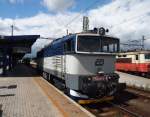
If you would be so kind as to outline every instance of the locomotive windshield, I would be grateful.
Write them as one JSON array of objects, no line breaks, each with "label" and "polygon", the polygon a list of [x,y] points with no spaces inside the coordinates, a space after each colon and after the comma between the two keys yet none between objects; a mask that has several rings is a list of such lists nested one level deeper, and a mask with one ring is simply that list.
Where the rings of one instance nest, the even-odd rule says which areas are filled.
[{"label": "locomotive windshield", "polygon": [[87,52],[100,52],[101,51],[100,44],[100,38],[97,36],[79,36],[78,39],[78,45],[77,49],[78,51]]},{"label": "locomotive windshield", "polygon": [[78,36],[77,47],[77,51],[82,52],[118,52],[119,50],[119,40],[114,38],[107,37],[97,36]]}]

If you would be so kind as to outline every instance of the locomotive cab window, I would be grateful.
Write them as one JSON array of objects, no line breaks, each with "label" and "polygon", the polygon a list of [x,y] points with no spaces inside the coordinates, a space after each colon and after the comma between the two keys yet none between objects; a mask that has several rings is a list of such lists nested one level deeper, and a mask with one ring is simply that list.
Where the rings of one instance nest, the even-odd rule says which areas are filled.
[{"label": "locomotive cab window", "polygon": [[78,36],[77,47],[77,51],[84,52],[118,52],[119,50],[119,40],[117,39],[105,37],[99,36]]},{"label": "locomotive cab window", "polygon": [[105,37],[103,37],[101,38],[102,42],[101,40],[102,47],[102,51],[105,52],[118,52],[119,50],[119,40],[117,39]]},{"label": "locomotive cab window", "polygon": [[78,36],[77,50],[83,52],[100,52],[101,51],[100,40],[99,36]]},{"label": "locomotive cab window", "polygon": [[65,53],[69,53],[74,51],[74,45],[72,40],[67,40],[64,44],[64,51]]}]

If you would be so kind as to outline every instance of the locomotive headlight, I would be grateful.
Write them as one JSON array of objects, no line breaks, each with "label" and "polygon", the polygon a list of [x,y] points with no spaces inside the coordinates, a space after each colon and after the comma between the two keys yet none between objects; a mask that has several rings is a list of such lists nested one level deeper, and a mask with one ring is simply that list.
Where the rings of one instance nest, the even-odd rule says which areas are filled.
[{"label": "locomotive headlight", "polygon": [[103,76],[104,75],[104,71],[98,71],[98,74]]}]

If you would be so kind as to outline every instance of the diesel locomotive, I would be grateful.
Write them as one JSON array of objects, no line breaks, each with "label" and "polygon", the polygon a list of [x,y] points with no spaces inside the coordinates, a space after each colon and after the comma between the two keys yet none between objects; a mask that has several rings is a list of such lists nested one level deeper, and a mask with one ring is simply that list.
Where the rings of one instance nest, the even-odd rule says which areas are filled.
[{"label": "diesel locomotive", "polygon": [[88,99],[95,99],[104,97],[108,96],[112,96],[116,94],[118,90],[119,83],[118,81],[119,79],[119,75],[115,73],[115,59],[116,61],[115,55],[119,50],[119,39],[111,36],[107,36],[104,32],[108,31],[103,28],[94,28],[94,30],[89,30],[91,31],[86,32],[71,34],[68,35],[54,40],[47,46],[37,53],[37,61],[38,69],[42,72],[44,77],[52,81],[53,81],[54,77],[64,82],[65,86],[68,90],[69,95],[77,98]]}]

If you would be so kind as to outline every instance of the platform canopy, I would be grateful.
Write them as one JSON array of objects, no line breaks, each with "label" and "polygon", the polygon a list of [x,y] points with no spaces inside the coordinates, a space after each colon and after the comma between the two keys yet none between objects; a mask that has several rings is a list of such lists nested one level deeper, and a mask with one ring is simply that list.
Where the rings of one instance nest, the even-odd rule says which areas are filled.
[{"label": "platform canopy", "polygon": [[25,53],[23,54],[27,53],[30,53],[31,51],[31,47],[33,44],[37,39],[38,37],[39,39],[40,35],[27,35],[11,36],[2,36],[1,34],[0,39],[0,49],[5,48],[9,49],[8,48],[12,49],[13,53]]},{"label": "platform canopy", "polygon": [[41,35],[27,35],[11,36],[4,36],[0,35],[0,68],[2,68],[2,73],[3,75],[6,74],[6,71],[9,66],[9,70],[11,70],[19,61],[20,60],[22,59],[25,54],[30,53],[31,53],[31,48],[33,44],[40,36]]}]

